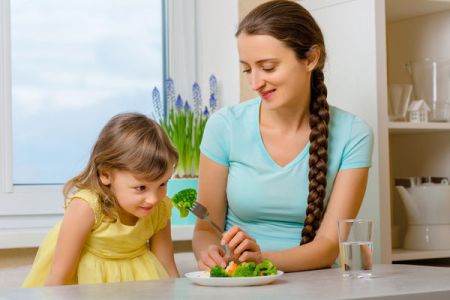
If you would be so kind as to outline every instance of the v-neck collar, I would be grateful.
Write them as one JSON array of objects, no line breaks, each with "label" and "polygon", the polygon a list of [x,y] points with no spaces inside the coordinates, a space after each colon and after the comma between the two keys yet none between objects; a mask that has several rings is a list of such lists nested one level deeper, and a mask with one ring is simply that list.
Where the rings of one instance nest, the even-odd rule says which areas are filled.
[{"label": "v-neck collar", "polygon": [[275,169],[280,170],[285,170],[289,169],[303,159],[308,153],[310,145],[310,142],[308,141],[304,148],[297,154],[297,156],[288,163],[286,165],[282,166],[275,162],[267,150],[264,144],[260,128],[260,118],[259,118],[261,106],[261,100],[259,97],[258,104],[256,107],[255,113],[253,115],[254,119],[252,123],[257,137],[258,146],[263,154],[265,158]]}]

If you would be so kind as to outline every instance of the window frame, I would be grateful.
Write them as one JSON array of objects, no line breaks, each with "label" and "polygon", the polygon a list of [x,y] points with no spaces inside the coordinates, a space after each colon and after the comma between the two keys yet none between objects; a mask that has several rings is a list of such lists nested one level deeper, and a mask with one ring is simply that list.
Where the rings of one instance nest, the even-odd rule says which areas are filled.
[{"label": "window frame", "polygon": [[12,180],[12,120],[11,116],[12,112],[11,101],[11,60],[10,47],[11,43],[10,32],[10,0],[0,0],[0,167],[0,193],[10,193],[13,191]]},{"label": "window frame", "polygon": [[[12,178],[12,159],[13,155],[12,144],[12,118],[11,45],[10,0],[0,0],[0,249],[7,248],[36,247],[48,231],[62,216],[64,211],[62,197],[62,185],[14,185]],[[173,64],[173,57],[182,54],[181,50],[189,48],[189,53],[193,53],[195,58],[195,38],[190,40],[189,45],[182,47],[174,47],[171,43],[177,34],[177,28],[184,28],[187,20],[191,20],[190,35],[195,37],[195,7],[196,0],[189,0],[190,7],[188,11],[190,15],[183,15],[183,20],[172,17],[181,9],[185,9],[186,2],[174,0],[161,0],[163,12],[163,78],[167,78],[168,74],[179,73],[172,68],[169,73],[169,65]],[[192,228],[173,228],[172,233],[173,240],[187,240],[192,238]],[[190,62],[190,73],[196,75],[196,60],[185,60]],[[163,110],[167,109],[165,102]]]}]

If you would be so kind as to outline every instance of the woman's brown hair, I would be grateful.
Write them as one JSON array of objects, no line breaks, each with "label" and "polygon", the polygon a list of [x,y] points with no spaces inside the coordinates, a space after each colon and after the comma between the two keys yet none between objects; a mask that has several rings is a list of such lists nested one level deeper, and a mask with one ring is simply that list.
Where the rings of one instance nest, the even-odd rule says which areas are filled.
[{"label": "woman's brown hair", "polygon": [[309,156],[309,192],[307,202],[306,216],[302,233],[301,244],[306,244],[313,240],[320,225],[324,209],[324,199],[326,195],[327,176],[329,107],[327,101],[327,89],[324,83],[324,77],[323,70],[326,54],[322,32],[314,19],[308,11],[296,2],[284,0],[276,0],[264,3],[252,10],[240,23],[236,35],[243,33],[250,35],[269,35],[282,42],[296,53],[297,58],[301,60],[307,59],[311,48],[316,47],[320,50],[320,57],[315,68],[312,72],[311,81],[311,97],[309,106],[310,114],[309,122],[311,130],[309,138],[310,142]]},{"label": "woman's brown hair", "polygon": [[117,218],[118,210],[118,204],[116,198],[109,188],[101,183],[99,175],[102,170],[116,170],[127,171],[139,178],[150,181],[159,180],[171,168],[178,162],[178,155],[162,128],[154,121],[142,114],[136,113],[124,113],[115,116],[108,122],[102,130],[93,148],[87,165],[81,173],[67,182],[64,186],[63,192],[65,199],[69,199],[69,194],[79,189],[89,189],[99,195],[100,206],[105,215],[113,220]]}]

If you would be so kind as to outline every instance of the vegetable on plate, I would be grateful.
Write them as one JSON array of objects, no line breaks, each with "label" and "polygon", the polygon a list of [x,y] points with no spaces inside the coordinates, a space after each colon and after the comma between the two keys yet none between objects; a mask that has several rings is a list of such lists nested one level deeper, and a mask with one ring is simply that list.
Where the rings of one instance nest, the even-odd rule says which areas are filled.
[{"label": "vegetable on plate", "polygon": [[215,265],[210,271],[210,277],[247,277],[260,276],[277,275],[277,269],[270,260],[266,259],[257,265],[255,262],[243,262],[238,264],[233,261],[229,263],[229,264],[225,269],[218,265]]}]

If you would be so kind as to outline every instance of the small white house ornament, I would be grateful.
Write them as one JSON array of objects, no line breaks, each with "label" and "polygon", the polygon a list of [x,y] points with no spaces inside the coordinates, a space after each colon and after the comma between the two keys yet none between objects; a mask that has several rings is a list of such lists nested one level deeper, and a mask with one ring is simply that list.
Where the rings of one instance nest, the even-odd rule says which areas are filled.
[{"label": "small white house ornament", "polygon": [[428,122],[428,114],[431,110],[424,100],[414,100],[416,101],[412,101],[408,107],[408,118],[409,122],[417,123],[421,123]]}]

